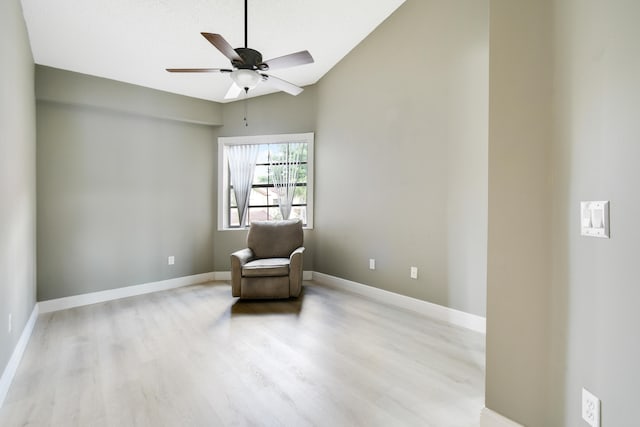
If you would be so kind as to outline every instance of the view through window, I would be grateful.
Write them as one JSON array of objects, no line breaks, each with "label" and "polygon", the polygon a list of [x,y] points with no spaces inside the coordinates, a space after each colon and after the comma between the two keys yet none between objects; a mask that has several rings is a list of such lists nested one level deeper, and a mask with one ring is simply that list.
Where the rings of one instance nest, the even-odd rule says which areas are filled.
[{"label": "view through window", "polygon": [[219,229],[240,229],[239,212],[229,168],[228,151],[224,148],[236,144],[250,144],[259,146],[247,208],[247,225],[256,220],[276,220],[283,219],[283,213],[289,213],[289,219],[300,218],[305,227],[312,228],[313,133],[309,134],[277,135],[229,138],[219,138],[219,166],[222,176],[219,198],[219,220],[222,215],[223,222],[219,221]]}]

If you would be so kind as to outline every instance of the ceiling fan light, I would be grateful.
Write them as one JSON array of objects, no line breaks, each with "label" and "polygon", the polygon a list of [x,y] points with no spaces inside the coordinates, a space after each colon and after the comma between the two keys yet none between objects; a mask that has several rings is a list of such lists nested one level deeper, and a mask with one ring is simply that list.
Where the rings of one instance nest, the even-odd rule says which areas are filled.
[{"label": "ceiling fan light", "polygon": [[258,73],[252,70],[244,69],[239,69],[231,72],[231,77],[235,84],[241,88],[245,89],[252,89],[256,87],[260,80],[260,77]]}]

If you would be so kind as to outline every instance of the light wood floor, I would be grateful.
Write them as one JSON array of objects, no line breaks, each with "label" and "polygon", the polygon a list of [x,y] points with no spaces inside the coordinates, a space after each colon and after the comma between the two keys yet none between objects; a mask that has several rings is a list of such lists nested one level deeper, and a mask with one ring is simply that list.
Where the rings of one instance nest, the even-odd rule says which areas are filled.
[{"label": "light wood floor", "polygon": [[229,285],[220,282],[193,286],[40,315],[29,344],[0,414],[0,426],[408,426],[463,427],[477,426],[484,399],[484,336],[351,294],[315,285],[307,287],[298,301],[260,302],[240,302],[231,297]]}]

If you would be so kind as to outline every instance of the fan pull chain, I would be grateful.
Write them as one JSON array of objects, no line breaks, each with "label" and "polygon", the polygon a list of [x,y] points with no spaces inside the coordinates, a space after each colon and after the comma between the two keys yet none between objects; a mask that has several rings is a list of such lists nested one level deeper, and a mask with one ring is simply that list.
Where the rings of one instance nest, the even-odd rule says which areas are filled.
[{"label": "fan pull chain", "polygon": [[245,88],[244,107],[244,117],[245,127],[248,127],[248,122],[247,118],[248,114],[248,88]]}]

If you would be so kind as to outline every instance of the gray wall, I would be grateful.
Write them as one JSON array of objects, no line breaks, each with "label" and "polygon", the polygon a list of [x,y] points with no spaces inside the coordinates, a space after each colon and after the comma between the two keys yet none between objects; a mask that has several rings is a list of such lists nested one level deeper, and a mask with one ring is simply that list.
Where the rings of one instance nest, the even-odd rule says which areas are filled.
[{"label": "gray wall", "polygon": [[[636,426],[635,408],[638,401],[640,346],[637,329],[640,319],[637,303],[640,299],[639,275],[640,231],[635,223],[640,215],[640,199],[638,195],[640,144],[640,96],[639,3],[622,0],[560,0],[517,2],[510,0],[491,0],[490,62],[489,217],[486,406],[530,427],[578,427],[586,425],[581,418],[581,387],[585,387],[602,399],[602,426]],[[611,200],[611,238],[607,240],[579,236],[579,202],[583,200]]]},{"label": "gray wall", "polygon": [[[301,94],[295,97],[284,93],[278,93],[249,99],[246,105],[248,116],[248,127],[244,123],[245,101],[240,101],[224,104],[223,109],[224,126],[216,129],[217,136],[238,136],[315,132],[316,110],[317,95],[315,86],[308,86]],[[215,231],[214,238],[216,247],[214,266],[215,271],[230,271],[230,266],[229,254],[238,249],[246,247],[246,231],[235,230]],[[305,247],[304,270],[314,270],[313,261],[314,252],[313,243],[313,230],[305,230]],[[217,210],[216,215],[214,224],[217,224]]]},{"label": "gray wall", "polygon": [[[625,426],[640,425],[636,411],[640,396],[640,339],[638,335],[640,290],[640,230],[637,225],[640,214],[640,119],[640,2],[620,0],[554,0],[554,61],[555,105],[553,164],[553,272],[551,292],[551,331],[552,361],[550,383],[551,403],[555,426],[580,427],[586,425],[580,418],[580,387],[585,387],[602,400],[602,426]],[[579,237],[579,203],[583,200],[611,200],[611,240]]]},{"label": "gray wall", "polygon": [[[318,83],[317,141],[316,146],[315,270],[479,315],[485,315],[486,281],[488,30],[488,2],[472,0],[450,1],[428,1],[408,0]],[[410,265],[419,267],[419,280],[409,279]],[[377,259],[376,271],[368,270],[369,258]]]},{"label": "gray wall", "polygon": [[[3,372],[35,304],[36,284],[36,188],[35,150],[36,144],[35,121],[36,114],[33,83],[34,65],[19,0],[0,1],[0,56],[2,63],[0,70],[0,373]],[[11,313],[13,318],[12,332],[8,333],[8,318]]]},{"label": "gray wall", "polygon": [[[37,67],[37,96],[38,240],[38,300],[45,300],[213,271],[214,244],[213,237],[216,189],[215,182],[215,135],[213,127],[164,118],[169,110],[181,110],[187,121],[202,121],[198,108],[203,101],[136,87],[138,104],[122,99],[123,111],[119,111],[117,102],[106,103],[121,87],[122,83],[41,67]],[[165,105],[163,112],[154,106],[159,96]],[[167,258],[175,255],[175,265],[167,266]]]},{"label": "gray wall", "polygon": [[488,250],[486,365],[486,406],[528,427],[548,426],[547,398],[549,293],[551,250],[549,163],[551,106],[549,1],[532,0],[515,2],[511,0],[492,0],[490,7],[490,60]]}]

